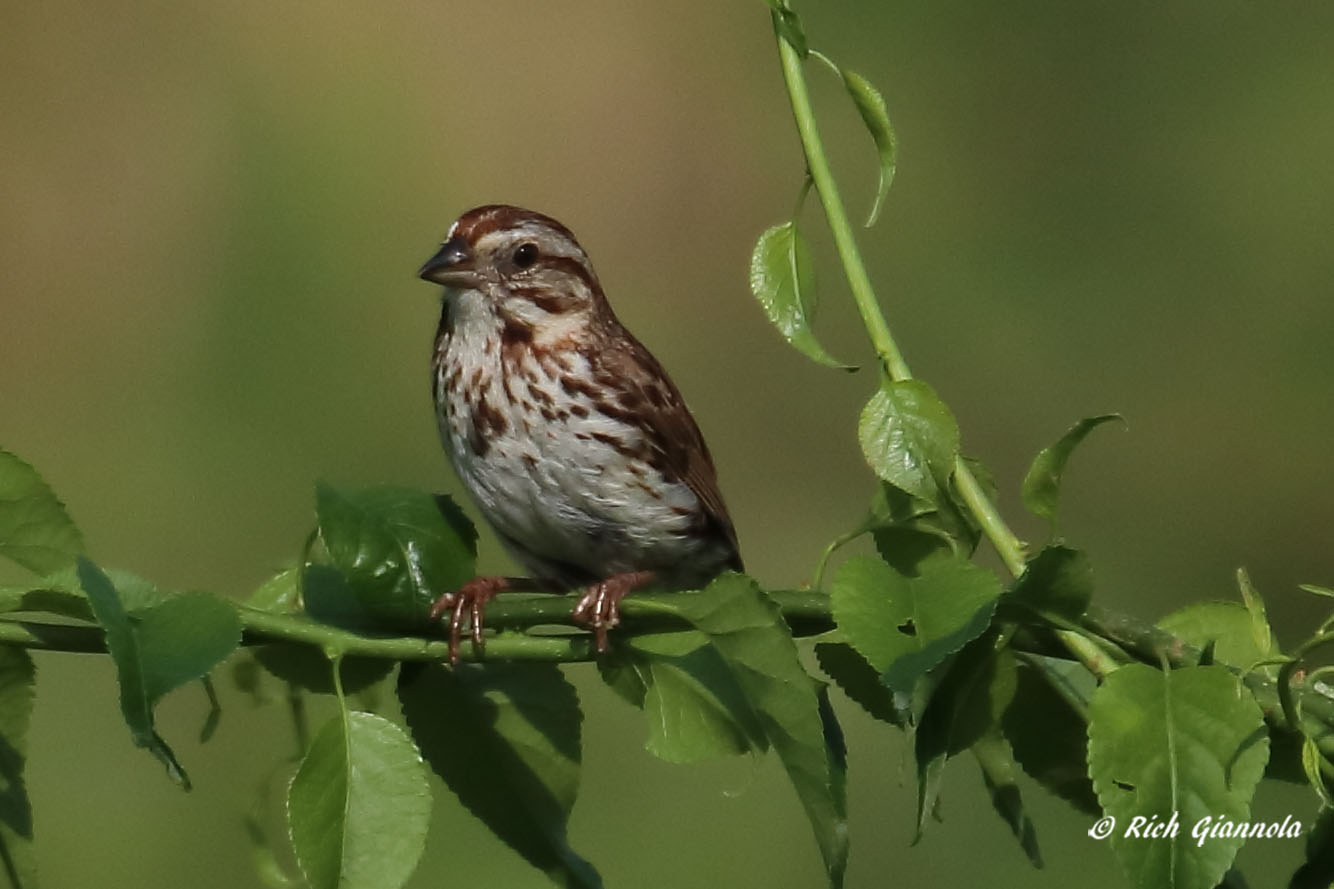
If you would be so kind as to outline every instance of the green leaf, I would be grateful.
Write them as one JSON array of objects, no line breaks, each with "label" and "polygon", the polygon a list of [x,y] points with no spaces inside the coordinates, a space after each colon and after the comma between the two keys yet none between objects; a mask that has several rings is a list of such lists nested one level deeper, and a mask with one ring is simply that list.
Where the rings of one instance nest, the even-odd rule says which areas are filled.
[{"label": "green leaf", "polygon": [[934,503],[953,471],[954,463],[959,453],[959,431],[952,414],[927,383],[914,380],[884,382],[862,411],[858,432],[863,453],[869,465],[879,477],[914,496]]},{"label": "green leaf", "polygon": [[1320,800],[1322,809],[1334,807],[1334,796],[1323,773],[1325,758],[1315,739],[1308,735],[1303,735],[1301,747],[1301,763],[1305,778]]},{"label": "green leaf", "polygon": [[0,646],[0,860],[9,885],[15,889],[34,889],[38,885],[36,856],[34,850],[33,814],[25,783],[24,772],[27,755],[27,735],[34,701],[35,669],[28,651],[12,646]]},{"label": "green leaf", "polygon": [[905,712],[895,704],[892,692],[881,682],[880,673],[865,660],[852,646],[842,642],[819,642],[814,647],[817,660],[822,670],[833,679],[848,697],[876,719],[901,728],[906,724]]},{"label": "green leaf", "polygon": [[1046,674],[1022,663],[1017,671],[1017,691],[1003,717],[1003,731],[1017,760],[1025,771],[1049,790],[1081,811],[1090,814],[1100,813],[1098,802],[1087,774],[1087,719],[1070,699],[1085,700],[1084,696],[1067,685],[1068,697],[1054,689]]},{"label": "green leaf", "polygon": [[984,783],[992,802],[993,807],[1010,828],[1030,862],[1037,868],[1043,867],[1043,860],[1037,842],[1035,827],[1025,811],[1017,782],[1018,766],[1008,743],[999,731],[992,731],[973,744],[971,750],[981,769]]},{"label": "green leaf", "polygon": [[71,568],[42,579],[37,587],[24,586],[0,588],[0,612],[6,613],[18,611],[31,612],[48,612],[66,617],[90,621],[94,619],[86,596],[79,585],[75,571]]},{"label": "green leaf", "polygon": [[1056,522],[1062,475],[1073,451],[1092,430],[1105,423],[1116,420],[1124,423],[1124,419],[1118,414],[1108,414],[1080,420],[1073,426],[1054,444],[1040,451],[1034,459],[1022,483],[1022,501],[1033,514],[1048,520],[1054,530]]},{"label": "green leaf", "polygon": [[408,881],[424,849],[431,807],[429,787],[416,746],[402,729],[378,715],[356,711],[338,713],[318,732],[292,780],[288,794],[288,819],[290,835],[297,860],[312,889],[396,889]]},{"label": "green leaf", "polygon": [[[117,668],[122,712],[136,744],[148,749],[165,764],[171,777],[188,789],[190,782],[168,746],[155,731],[153,709],[163,695],[187,682],[201,678],[240,644],[241,624],[234,607],[219,598],[199,592],[166,598],[143,587],[126,589],[124,598],[113,581],[90,561],[79,556],[77,572],[97,622],[105,629],[107,648]],[[130,612],[124,600],[154,603]]]},{"label": "green leaf", "polygon": [[751,291],[786,341],[815,362],[830,367],[851,371],[858,368],[841,363],[828,354],[815,337],[812,327],[816,305],[816,296],[813,267],[808,246],[794,220],[765,230],[757,241],[751,258],[750,277]]},{"label": "green leaf", "polygon": [[70,565],[83,550],[82,536],[62,504],[34,468],[10,452],[0,449],[0,554],[34,572],[45,574]]},{"label": "green leaf", "polygon": [[1237,570],[1238,585],[1245,607],[1250,618],[1252,639],[1256,648],[1265,659],[1278,655],[1279,650],[1267,618],[1267,610],[1262,597],[1252,584],[1248,574],[1243,567]]},{"label": "green leaf", "polygon": [[[258,662],[269,672],[278,678],[312,692],[322,694],[334,694],[335,690],[329,659],[321,652],[312,646],[300,644],[271,643],[250,649]],[[394,668],[394,662],[383,658],[345,656],[339,660],[340,682],[345,692],[349,694],[360,692],[385,679]]]},{"label": "green leaf", "polygon": [[520,664],[497,662],[483,666],[464,664],[452,670],[433,664],[400,673],[398,693],[404,716],[428,763],[475,816],[555,884],[564,887],[600,887],[603,882],[593,867],[570,848],[567,838],[567,820],[577,795],[580,778],[580,723],[582,718],[576,693],[554,664]]},{"label": "green leaf", "polygon": [[[1249,693],[1240,692],[1234,675],[1223,666],[1189,667],[1164,673],[1141,664],[1126,664],[1111,674],[1094,694],[1090,708],[1089,739],[1089,771],[1102,808],[1118,825],[1110,837],[1111,847],[1135,886],[1210,889],[1224,876],[1244,838],[1211,835],[1202,843],[1193,835],[1203,819],[1245,822],[1249,819],[1251,797],[1265,769],[1269,748],[1262,712]],[[1167,821],[1175,814],[1180,826],[1176,836],[1157,838],[1127,836],[1125,831],[1136,816]]]},{"label": "green leaf", "polygon": [[343,608],[344,616],[365,615],[378,626],[389,624],[411,628],[425,627],[430,607],[438,597],[457,588],[473,576],[477,534],[457,506],[447,498],[403,488],[383,487],[343,493],[322,482],[317,489],[317,511],[320,533],[333,565],[342,573],[356,608]]},{"label": "green leaf", "polygon": [[[669,762],[686,763],[769,748],[763,728],[725,662],[703,634],[695,632],[642,635],[631,638],[598,661],[599,669],[607,683],[616,689],[638,689],[623,696],[646,711],[650,734],[645,747],[653,754]],[[634,678],[619,675],[628,670]]]},{"label": "green leaf", "polygon": [[[1264,645],[1257,643],[1252,615],[1245,606],[1234,602],[1201,602],[1179,609],[1158,621],[1159,627],[1191,645],[1202,649],[1213,642],[1215,661],[1244,670],[1251,669],[1262,660],[1274,656],[1278,649],[1271,632]],[[1273,678],[1277,675],[1278,665],[1265,665],[1257,668]]]},{"label": "green leaf", "polygon": [[919,576],[930,561],[953,559],[958,553],[957,542],[943,530],[924,523],[915,523],[911,525],[894,526],[877,529],[873,534],[876,550],[880,556],[896,573],[906,576]]},{"label": "green leaf", "polygon": [[928,818],[935,809],[946,760],[970,748],[983,739],[998,732],[1002,715],[1014,698],[1016,687],[1015,661],[1006,649],[997,649],[997,634],[992,632],[968,644],[944,669],[925,707],[913,739],[918,778],[918,821],[914,843],[920,840]]},{"label": "green leaf", "polygon": [[300,591],[298,581],[300,575],[296,566],[282,570],[259,587],[245,601],[246,606],[267,612],[292,614],[301,612]]},{"label": "green leaf", "polygon": [[882,561],[869,557],[854,557],[842,565],[830,589],[834,618],[847,639],[882,675],[884,683],[899,694],[910,694],[918,678],[986,630],[1000,593],[1000,584],[992,573],[959,558],[933,560],[924,564],[921,574],[915,577],[898,574]]},{"label": "green leaf", "polygon": [[805,59],[809,53],[808,44],[801,21],[797,14],[783,3],[776,0],[767,0],[772,9],[773,24],[776,33],[794,49],[800,58]]},{"label": "green leaf", "polygon": [[[954,482],[951,477],[948,493],[941,492],[933,501],[919,498],[881,480],[871,505],[871,516],[877,520],[877,525],[872,528],[877,550],[885,560],[901,573],[918,574],[917,563],[935,554],[968,556],[974,551],[980,539],[979,528],[966,511],[960,508]],[[930,535],[935,541],[915,541],[908,536],[912,532]]]},{"label": "green leaf", "polygon": [[839,71],[846,89],[874,142],[879,158],[879,177],[876,197],[866,223],[867,228],[874,225],[893,179],[896,168],[897,138],[890,122],[885,101],[877,89],[863,77],[855,72],[840,67]]},{"label": "green leaf", "polygon": [[707,635],[759,717],[770,742],[784,766],[810,819],[832,887],[841,887],[847,858],[846,808],[838,752],[826,735],[827,721],[822,718],[816,681],[806,673],[780,610],[748,576],[728,572],[713,581],[703,592],[677,597],[676,611]]},{"label": "green leaf", "polygon": [[1040,613],[1053,614],[1074,622],[1084,614],[1093,594],[1093,581],[1091,565],[1084,552],[1057,545],[1045,548],[1027,564],[1023,573],[1007,594],[1007,600],[1019,602]]},{"label": "green leaf", "polygon": [[1305,861],[1294,874],[1287,889],[1327,889],[1334,884],[1334,809],[1323,808],[1308,834],[1305,847]]}]

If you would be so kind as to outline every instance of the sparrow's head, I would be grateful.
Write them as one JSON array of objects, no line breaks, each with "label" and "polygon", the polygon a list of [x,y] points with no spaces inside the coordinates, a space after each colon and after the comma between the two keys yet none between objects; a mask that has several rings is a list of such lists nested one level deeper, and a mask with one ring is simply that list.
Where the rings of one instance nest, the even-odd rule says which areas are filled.
[{"label": "sparrow's head", "polygon": [[422,279],[444,285],[448,290],[479,291],[486,295],[503,314],[537,322],[536,314],[555,315],[590,309],[602,301],[602,291],[587,256],[571,232],[553,217],[509,205],[486,205],[466,212],[452,225],[441,248],[418,272]]}]

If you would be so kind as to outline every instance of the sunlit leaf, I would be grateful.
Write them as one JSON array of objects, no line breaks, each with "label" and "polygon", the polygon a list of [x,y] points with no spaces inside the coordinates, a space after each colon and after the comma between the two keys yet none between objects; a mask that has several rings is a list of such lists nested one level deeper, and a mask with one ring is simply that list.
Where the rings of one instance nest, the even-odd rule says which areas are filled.
[{"label": "sunlit leaf", "polygon": [[431,606],[438,597],[457,588],[474,575],[476,533],[459,508],[448,499],[405,488],[381,487],[345,493],[322,483],[317,487],[317,512],[321,537],[332,562],[347,582],[346,593],[350,597],[339,610],[333,603],[323,603],[350,623],[357,619],[417,629],[424,625]]},{"label": "sunlit leaf", "polygon": [[805,240],[794,221],[768,228],[757,241],[751,258],[750,277],[751,290],[771,321],[788,342],[808,357],[825,366],[847,370],[857,369],[839,362],[827,353],[815,337],[812,328],[816,302],[813,266]]},{"label": "sunlit leaf", "polygon": [[[1112,850],[1136,887],[1172,886],[1181,889],[1211,889],[1224,875],[1245,838],[1238,836],[1209,836],[1201,843],[1194,834],[1203,819],[1240,823],[1249,821],[1251,798],[1265,768],[1270,748],[1262,712],[1249,693],[1239,691],[1235,676],[1223,666],[1189,667],[1164,672],[1134,662],[1116,669],[1095,692],[1089,710],[1089,772],[1104,812],[1116,819],[1118,827],[1109,838]],[[1127,835],[1124,829],[1136,816],[1166,820],[1175,816],[1181,826],[1174,836],[1155,837]]]},{"label": "sunlit leaf", "polygon": [[1105,423],[1115,421],[1125,422],[1119,414],[1108,414],[1080,420],[1073,426],[1054,444],[1040,451],[1031,464],[1022,483],[1022,501],[1030,511],[1055,526],[1059,503],[1061,479],[1066,466],[1074,450],[1092,430]]},{"label": "sunlit leaf", "polygon": [[914,379],[884,383],[862,410],[858,432],[863,453],[872,470],[882,479],[916,497],[933,502],[952,473],[959,450],[959,430],[951,413],[927,383]]},{"label": "sunlit leaf", "polygon": [[288,827],[298,862],[312,889],[399,889],[411,875],[424,848],[431,807],[429,788],[417,749],[403,729],[374,714],[354,711],[335,714],[315,736],[288,789]]},{"label": "sunlit leaf", "polygon": [[879,168],[877,193],[866,223],[867,228],[874,225],[893,179],[896,168],[897,138],[890,122],[885,101],[877,89],[863,77],[855,72],[840,68],[843,82],[875,144],[879,159]]},{"label": "sunlit leaf", "polygon": [[[1201,649],[1213,643],[1215,661],[1243,670],[1251,669],[1259,662],[1273,656],[1277,649],[1277,643],[1271,634],[1263,644],[1257,643],[1252,616],[1243,605],[1233,602],[1199,602],[1182,608],[1158,620],[1158,626],[1185,642]],[[1277,675],[1278,665],[1266,665],[1256,668],[1272,677]]]},{"label": "sunlit leaf", "polygon": [[1278,653],[1278,647],[1267,618],[1267,610],[1262,597],[1251,581],[1244,568],[1239,568],[1236,573],[1239,589],[1250,620],[1252,638],[1256,648],[1265,659]]},{"label": "sunlit leaf", "polygon": [[281,571],[257,588],[244,602],[249,607],[276,613],[295,613],[300,611],[300,593],[298,581],[300,575],[296,566]]},{"label": "sunlit leaf", "polygon": [[82,536],[60,501],[34,468],[10,452],[0,449],[0,554],[37,573],[48,573],[70,565],[83,550]]},{"label": "sunlit leaf", "polygon": [[854,557],[842,565],[831,586],[831,600],[834,617],[847,640],[881,673],[885,684],[898,693],[909,694],[920,676],[983,632],[989,623],[1001,588],[995,575],[963,559],[931,560],[916,577],[900,575],[881,560],[868,557]]}]

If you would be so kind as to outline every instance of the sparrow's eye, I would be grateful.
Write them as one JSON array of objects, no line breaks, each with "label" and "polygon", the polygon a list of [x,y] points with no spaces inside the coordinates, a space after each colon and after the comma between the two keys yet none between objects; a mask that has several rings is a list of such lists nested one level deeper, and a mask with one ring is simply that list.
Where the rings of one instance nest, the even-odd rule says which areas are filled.
[{"label": "sparrow's eye", "polygon": [[517,248],[513,255],[513,263],[520,269],[525,269],[530,267],[537,261],[538,255],[538,249],[536,245],[532,243],[524,243]]}]

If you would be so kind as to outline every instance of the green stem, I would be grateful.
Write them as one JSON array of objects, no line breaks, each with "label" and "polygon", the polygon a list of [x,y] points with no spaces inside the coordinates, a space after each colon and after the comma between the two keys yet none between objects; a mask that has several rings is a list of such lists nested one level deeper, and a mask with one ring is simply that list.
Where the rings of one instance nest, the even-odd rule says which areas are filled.
[{"label": "green stem", "polygon": [[1301,725],[1300,714],[1293,692],[1293,684],[1296,670],[1300,668],[1305,657],[1317,649],[1334,643],[1334,634],[1323,633],[1301,644],[1292,654],[1291,659],[1282,665],[1276,679],[1278,694],[1283,713],[1290,726],[1295,729],[1299,729]]},{"label": "green stem", "polygon": [[777,11],[772,12],[784,77],[810,175],[822,204],[855,301],[873,345],[889,377],[894,380],[909,379],[911,374],[892,336],[878,305],[875,294],[855,243],[852,227],[845,210],[819,136],[802,69],[802,60],[796,51],[781,35]]},{"label": "green stem", "polygon": [[[894,340],[881,309],[855,240],[853,226],[845,209],[820,137],[805,79],[802,58],[781,34],[777,12],[772,12],[784,79],[810,176],[820,198],[852,295],[872,344],[889,379],[896,381],[911,379],[911,372]],[[1022,573],[1025,560],[1021,543],[986,496],[962,458],[956,458],[954,474],[961,496],[1010,571],[1016,577]],[[818,54],[813,54],[827,64],[833,64]]]},{"label": "green stem", "polygon": [[1025,562],[1022,544],[1005,522],[998,510],[983,491],[972,472],[962,458],[956,458],[954,473],[955,484],[961,497],[1012,575],[1018,577],[1023,573]]}]

